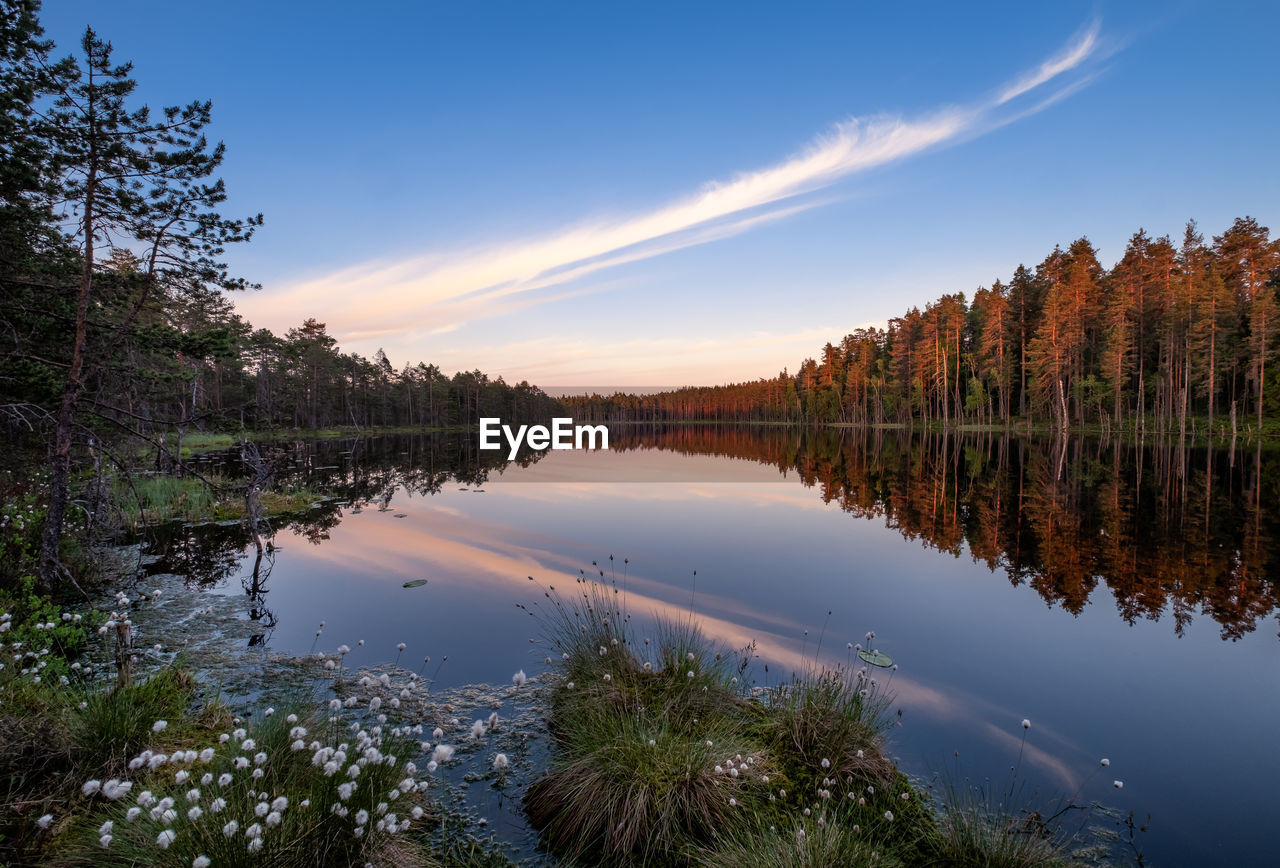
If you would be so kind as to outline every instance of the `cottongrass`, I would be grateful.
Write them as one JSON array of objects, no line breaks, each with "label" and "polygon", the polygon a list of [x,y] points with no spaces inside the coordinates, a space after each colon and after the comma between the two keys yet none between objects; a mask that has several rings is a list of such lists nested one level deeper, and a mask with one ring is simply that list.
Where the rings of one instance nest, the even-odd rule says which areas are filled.
[{"label": "cottongrass", "polygon": [[[211,730],[203,737],[218,746],[169,750],[157,743],[140,753],[138,786],[145,787],[135,800],[108,801],[96,792],[90,811],[78,823],[82,836],[67,854],[71,864],[188,866],[196,864],[236,865],[251,860],[275,866],[311,866],[327,864],[416,863],[429,861],[420,843],[406,834],[422,811],[417,768],[405,760],[415,754],[418,744],[401,730],[385,731],[381,725],[335,730],[324,718],[300,714],[262,716],[222,740]],[[250,769],[240,753],[246,744],[257,750]],[[332,762],[346,770],[342,775],[328,774],[325,767]],[[166,760],[153,770],[148,760],[164,755]],[[191,787],[191,777],[198,774],[205,788]]]}]

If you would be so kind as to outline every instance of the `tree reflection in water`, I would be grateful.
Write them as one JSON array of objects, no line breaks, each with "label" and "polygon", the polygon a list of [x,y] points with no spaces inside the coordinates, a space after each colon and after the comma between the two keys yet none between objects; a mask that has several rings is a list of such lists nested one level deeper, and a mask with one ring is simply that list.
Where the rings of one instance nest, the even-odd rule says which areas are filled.
[{"label": "tree reflection in water", "polygon": [[[1239,639],[1276,611],[1280,557],[1271,546],[1277,532],[1274,508],[1280,500],[1280,451],[1251,444],[1186,447],[1173,438],[1149,438],[1144,442],[1078,437],[1038,438],[991,432],[925,434],[906,430],[664,424],[615,426],[609,437],[613,451],[654,450],[742,459],[771,465],[853,516],[879,520],[909,539],[954,556],[966,554],[1017,585],[1032,587],[1049,605],[1077,615],[1101,585],[1110,591],[1125,622],[1168,617],[1179,636],[1198,612],[1219,624],[1223,639]],[[320,545],[342,518],[342,509],[388,508],[397,488],[428,496],[450,483],[474,488],[543,457],[528,453],[509,466],[497,452],[478,452],[474,434],[388,436],[276,446],[277,485],[330,489],[339,498],[272,521],[265,568],[255,560],[246,583],[251,599],[264,595],[273,539],[282,528]],[[236,525],[164,526],[147,532],[146,553],[157,556],[147,570],[182,574],[195,585],[220,584],[238,570],[250,540],[245,526]],[[264,622],[270,612],[256,599]]]}]

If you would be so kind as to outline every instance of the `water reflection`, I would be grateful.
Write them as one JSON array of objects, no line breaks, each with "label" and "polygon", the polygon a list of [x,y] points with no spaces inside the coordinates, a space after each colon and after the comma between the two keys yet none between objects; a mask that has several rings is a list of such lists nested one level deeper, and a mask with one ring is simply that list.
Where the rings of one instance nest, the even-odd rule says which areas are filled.
[{"label": "water reflection", "polygon": [[[300,654],[316,643],[315,625],[327,619],[323,648],[351,644],[350,666],[392,661],[397,641],[409,643],[405,661],[431,656],[437,683],[505,682],[517,668],[536,676],[544,660],[536,617],[551,591],[573,597],[585,576],[616,590],[642,632],[653,614],[697,618],[712,636],[735,648],[757,643],[756,681],[773,683],[815,660],[843,663],[868,629],[902,666],[890,685],[904,726],[894,744],[906,769],[926,776],[958,750],[968,774],[999,777],[1022,751],[1032,790],[1074,793],[1156,815],[1148,853],[1160,864],[1250,864],[1266,859],[1272,843],[1240,806],[1269,799],[1280,759],[1269,747],[1280,708],[1280,644],[1260,629],[1276,612],[1276,453],[1076,439],[1054,441],[980,434],[927,436],[900,431],[669,426],[613,428],[608,454],[555,452],[506,464],[494,453],[478,453],[471,437],[399,437],[280,445],[276,484],[331,486],[340,498],[270,524],[261,561],[241,524],[158,528],[147,543],[151,570],[180,572],[195,586],[245,595],[257,642]],[[1035,721],[1025,751],[1021,746],[1023,716]],[[1105,781],[1096,772],[1102,755],[1114,760]],[[1111,774],[1126,780],[1124,791],[1110,790]]]},{"label": "water reflection", "polygon": [[1029,584],[1049,603],[1079,614],[1101,581],[1112,591],[1118,610],[1127,622],[1170,614],[1174,631],[1180,635],[1198,608],[1220,625],[1223,639],[1240,639],[1276,609],[1280,557],[1271,546],[1279,453],[1255,448],[1250,456],[1205,446],[1196,453],[1169,441],[1152,445],[1085,439],[1034,440],[990,434],[930,435],[871,429],[815,430],[671,426],[615,431],[614,449],[665,449],[687,453],[751,458],[797,474],[804,485],[817,488],[822,500],[856,516],[882,519],[908,539],[956,556],[965,554],[1007,575],[1013,585]]},{"label": "water reflection", "polygon": [[[515,496],[557,500],[573,485],[585,496],[600,484],[613,484],[609,498],[686,499],[706,483],[796,478],[822,500],[854,516],[880,520],[907,539],[954,556],[969,556],[1069,613],[1080,614],[1100,585],[1107,586],[1124,621],[1168,619],[1179,636],[1198,611],[1219,624],[1222,638],[1235,640],[1253,631],[1276,610],[1280,555],[1272,546],[1280,453],[1255,448],[1250,455],[1206,446],[1194,451],[1166,442],[1152,445],[1085,439],[1036,440],[991,434],[929,435],[891,430],[664,425],[614,427],[611,456],[560,454],[547,466],[514,476],[517,481],[561,483],[555,491],[518,491]],[[266,451],[280,485],[309,484],[333,489],[340,497],[273,523],[312,544],[322,544],[344,516],[370,509],[392,513],[395,494],[436,495],[447,485],[479,495],[491,478],[532,467],[543,455],[529,453],[509,467],[497,453],[477,451],[470,435],[387,437],[285,444]],[[148,533],[153,570],[180,573],[198,584],[217,584],[239,570],[248,531],[238,523],[192,527],[176,524]],[[445,541],[474,537],[469,516],[440,507],[435,538],[415,540],[406,528],[388,528],[372,541],[387,570],[410,568],[386,561],[396,549],[467,557]],[[678,493],[617,484],[654,481],[683,483]],[[793,489],[753,491],[752,497],[799,501]],[[491,563],[495,572],[520,567],[499,560]],[[234,455],[220,471],[235,472]]]}]

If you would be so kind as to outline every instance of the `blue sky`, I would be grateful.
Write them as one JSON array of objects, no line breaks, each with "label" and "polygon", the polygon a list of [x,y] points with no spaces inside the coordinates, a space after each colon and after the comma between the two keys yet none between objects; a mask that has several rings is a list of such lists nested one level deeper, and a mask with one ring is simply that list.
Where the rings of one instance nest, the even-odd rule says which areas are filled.
[{"label": "blue sky", "polygon": [[423,360],[547,385],[669,385],[715,383],[775,375],[860,325],[876,324],[948,291],[971,291],[1086,234],[1110,265],[1136,228],[1177,235],[1192,216],[1209,236],[1245,213],[1276,227],[1280,199],[1273,59],[1280,9],[1275,3],[878,4],[676,3],[256,3],[59,2],[44,9],[45,29],[65,52],[89,23],[134,62],[140,97],[155,106],[207,97],[214,101],[214,135],[227,143],[228,212],[264,212],[268,223],[251,244],[230,253],[234,270],[264,287],[235,301],[250,322],[282,332],[311,315],[325,322],[344,348],[370,355],[381,346],[396,365]]}]

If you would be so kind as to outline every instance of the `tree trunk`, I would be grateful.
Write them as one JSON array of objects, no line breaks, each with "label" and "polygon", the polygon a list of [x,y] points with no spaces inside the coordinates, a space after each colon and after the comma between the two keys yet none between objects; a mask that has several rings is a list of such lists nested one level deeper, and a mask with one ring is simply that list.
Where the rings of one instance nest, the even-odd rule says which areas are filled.
[{"label": "tree trunk", "polygon": [[63,569],[60,559],[60,545],[69,497],[70,456],[75,418],[75,407],[83,386],[82,378],[87,330],[87,318],[92,287],[94,260],[94,231],[96,184],[96,148],[90,144],[90,170],[86,180],[83,221],[85,237],[80,282],[77,298],[76,319],[70,366],[64,383],[55,436],[55,449],[51,469],[49,507],[42,536],[39,566],[39,584],[42,591],[52,593],[60,587]]}]

